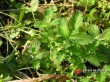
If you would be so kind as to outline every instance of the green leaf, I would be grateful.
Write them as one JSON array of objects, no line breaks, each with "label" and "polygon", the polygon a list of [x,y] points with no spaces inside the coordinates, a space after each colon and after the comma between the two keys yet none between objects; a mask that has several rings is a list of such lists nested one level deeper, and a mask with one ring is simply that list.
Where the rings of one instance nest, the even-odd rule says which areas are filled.
[{"label": "green leaf", "polygon": [[91,6],[95,4],[95,0],[89,0],[88,2],[88,6],[89,5]]},{"label": "green leaf", "polygon": [[51,26],[57,26],[59,24],[60,20],[60,18],[58,18],[56,19],[51,22]]},{"label": "green leaf", "polygon": [[26,10],[22,10],[20,13],[19,20],[19,22],[21,22],[23,18],[25,11]]},{"label": "green leaf", "polygon": [[58,29],[61,35],[65,38],[69,37],[69,32],[68,21],[65,19],[61,18],[59,22]]},{"label": "green leaf", "polygon": [[83,16],[82,18],[82,13],[80,11],[76,11],[75,15],[74,13],[71,19],[70,20],[70,31],[72,32],[74,30],[79,30],[79,28],[82,24]]},{"label": "green leaf", "polygon": [[0,46],[1,46],[3,42],[2,41],[0,37]]},{"label": "green leaf", "polygon": [[34,38],[30,43],[28,46],[27,44],[28,48],[28,52],[31,53],[37,53],[40,48],[41,43],[40,42],[38,39]]},{"label": "green leaf", "polygon": [[[99,74],[97,74],[97,81],[99,81],[99,82],[105,82],[105,79],[106,79],[106,73],[102,71],[102,72],[100,72]],[[100,70],[101,71],[101,70]]]},{"label": "green leaf", "polygon": [[12,5],[16,8],[21,8],[23,4],[24,3],[22,3],[19,2]]},{"label": "green leaf", "polygon": [[69,47],[69,51],[70,49],[74,55],[75,54],[77,56],[81,56],[83,53],[82,48],[81,50],[80,46],[76,45],[78,46],[74,45],[71,45],[71,47]]},{"label": "green leaf", "polygon": [[35,12],[37,10],[39,2],[37,1],[39,0],[31,0],[31,4],[30,2],[32,12]]},{"label": "green leaf", "polygon": [[57,55],[56,60],[57,63],[55,64],[61,64],[61,62],[65,59],[66,55],[62,49],[61,51],[59,51]]},{"label": "green leaf", "polygon": [[104,65],[103,70],[105,72],[110,73],[110,65],[108,64],[109,65]]},{"label": "green leaf", "polygon": [[96,11],[97,11],[96,8],[93,8],[88,15],[88,19],[90,20],[94,20],[91,18],[93,18]]},{"label": "green leaf", "polygon": [[107,28],[107,29],[102,32],[104,33],[102,33],[98,36],[95,38],[98,40],[110,40],[110,28]]},{"label": "green leaf", "polygon": [[63,50],[61,52],[60,50],[56,56],[55,61],[53,61],[56,66],[57,70],[60,70],[61,72],[61,63],[66,57],[66,55]]},{"label": "green leaf", "polygon": [[72,37],[71,35],[69,39],[74,43],[83,45],[91,43],[94,41],[92,37],[84,33],[76,33],[72,35]]},{"label": "green leaf", "polygon": [[80,0],[80,4],[84,6],[89,5],[87,6],[91,6],[95,4],[95,0]]},{"label": "green leaf", "polygon": [[88,32],[90,34],[94,37],[96,37],[100,32],[99,28],[98,27],[98,26],[91,24],[93,25],[89,25]]},{"label": "green leaf", "polygon": [[[97,57],[99,57],[100,62],[107,63],[109,62],[109,57],[105,54],[101,54],[97,53]],[[100,53],[99,49],[98,50]],[[105,50],[105,52],[106,52],[106,51]]]},{"label": "green leaf", "polygon": [[48,23],[50,23],[53,17],[54,13],[54,9],[52,7],[48,7],[45,11],[44,14],[44,18],[45,16],[44,21],[46,21]]},{"label": "green leaf", "polygon": [[34,55],[36,55],[33,60],[32,62],[34,63],[32,63],[34,68],[38,70],[40,67],[41,61],[44,56],[43,52],[39,53]]},{"label": "green leaf", "polygon": [[0,64],[0,70],[1,68],[0,73],[0,75],[3,74],[3,78],[2,76],[3,80],[6,80],[3,82],[7,82],[5,81],[10,80],[10,71],[6,64],[2,63],[4,64]]},{"label": "green leaf", "polygon": [[19,29],[13,30],[15,29],[12,29],[10,34],[9,35],[10,39],[12,39],[18,36],[20,32],[20,30]]},{"label": "green leaf", "polygon": [[83,82],[90,82],[90,78],[86,76],[87,77],[85,77],[79,81]]},{"label": "green leaf", "polygon": [[87,62],[88,61],[95,66],[98,66],[96,67],[100,66],[100,62],[97,56],[93,55],[88,56],[90,57],[86,57]]},{"label": "green leaf", "polygon": [[38,53],[35,57],[36,61],[38,58],[39,60],[43,58],[44,57],[44,53],[42,52],[40,53]]},{"label": "green leaf", "polygon": [[47,22],[43,21],[37,21],[34,23],[34,27],[37,28],[48,28],[49,26],[49,24]]},{"label": "green leaf", "polygon": [[33,66],[37,71],[39,69],[40,65],[40,60],[36,60],[38,61],[33,62]]}]

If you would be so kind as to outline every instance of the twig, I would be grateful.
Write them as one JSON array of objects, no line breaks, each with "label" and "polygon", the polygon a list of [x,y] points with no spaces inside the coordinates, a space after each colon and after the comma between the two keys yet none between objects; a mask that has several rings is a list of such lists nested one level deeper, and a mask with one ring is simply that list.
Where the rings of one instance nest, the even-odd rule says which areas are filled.
[{"label": "twig", "polygon": [[62,6],[69,7],[73,7],[75,5],[63,4],[39,4],[39,6]]}]

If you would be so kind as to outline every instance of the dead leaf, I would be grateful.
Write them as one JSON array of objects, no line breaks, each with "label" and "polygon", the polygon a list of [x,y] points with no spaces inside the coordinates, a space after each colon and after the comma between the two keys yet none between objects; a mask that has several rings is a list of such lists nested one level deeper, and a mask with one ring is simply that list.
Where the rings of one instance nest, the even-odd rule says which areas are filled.
[{"label": "dead leaf", "polygon": [[46,80],[52,80],[53,79],[57,81],[58,82],[62,82],[68,80],[70,80],[67,76],[63,75],[49,74],[43,74],[41,75],[37,78],[26,79],[20,80],[8,81],[9,82],[40,82]]}]

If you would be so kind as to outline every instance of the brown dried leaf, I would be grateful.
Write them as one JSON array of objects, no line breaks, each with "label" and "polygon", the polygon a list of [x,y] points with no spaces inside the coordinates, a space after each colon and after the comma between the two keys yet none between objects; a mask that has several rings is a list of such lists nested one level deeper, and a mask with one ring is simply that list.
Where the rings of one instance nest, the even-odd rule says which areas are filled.
[{"label": "brown dried leaf", "polygon": [[64,75],[63,75],[49,74],[43,74],[37,78],[27,79],[20,80],[8,81],[9,82],[40,82],[45,80],[49,80],[53,79],[57,81],[57,82],[61,81],[59,82],[62,82],[70,79],[66,76]]}]

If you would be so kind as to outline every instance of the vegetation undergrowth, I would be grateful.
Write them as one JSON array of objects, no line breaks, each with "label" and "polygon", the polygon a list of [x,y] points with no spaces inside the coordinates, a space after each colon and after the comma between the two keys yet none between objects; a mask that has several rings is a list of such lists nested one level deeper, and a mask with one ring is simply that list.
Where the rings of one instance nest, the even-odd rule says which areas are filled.
[{"label": "vegetation undergrowth", "polygon": [[[110,1],[104,0],[52,0],[15,0],[1,0],[0,3],[0,82],[19,79],[23,79],[24,78],[20,77],[18,73],[21,72],[30,77],[30,78],[37,77],[42,74],[53,74],[64,75],[71,79],[75,79],[79,82],[109,82],[110,78],[110,37],[110,11],[109,13],[110,8],[109,3],[110,5]],[[60,78],[62,82],[66,77],[64,78]],[[73,80],[68,80],[65,82],[70,82]],[[51,82],[56,82],[52,80],[51,80]]]}]

